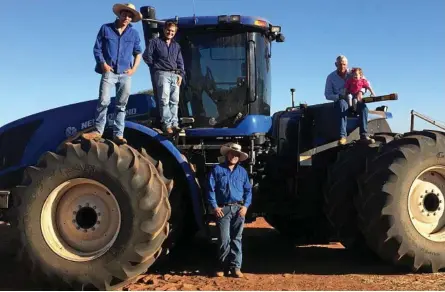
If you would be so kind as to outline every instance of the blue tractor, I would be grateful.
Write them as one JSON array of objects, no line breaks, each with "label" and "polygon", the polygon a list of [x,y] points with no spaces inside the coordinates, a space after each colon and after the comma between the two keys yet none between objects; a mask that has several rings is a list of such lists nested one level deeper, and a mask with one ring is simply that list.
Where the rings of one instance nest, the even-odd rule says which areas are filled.
[{"label": "blue tractor", "polygon": [[[115,290],[125,285],[147,270],[157,260],[168,255],[167,251],[201,230],[206,230],[213,217],[206,203],[206,179],[209,169],[220,161],[220,145],[232,141],[237,141],[250,156],[245,163],[253,186],[253,203],[246,216],[250,222],[261,215],[284,236],[299,244],[325,243],[337,239],[350,249],[370,249],[384,259],[414,269],[428,269],[435,272],[445,266],[444,198],[445,192],[445,138],[442,132],[426,131],[393,134],[386,120],[392,116],[383,105],[370,113],[369,129],[377,143],[369,145],[354,142],[358,138],[357,117],[348,117],[348,145],[337,146],[338,120],[332,103],[314,105],[294,104],[292,91],[292,106],[271,116],[271,65],[272,43],[285,41],[280,28],[261,18],[237,15],[205,16],[167,19],[178,23],[179,29],[176,39],[181,44],[186,70],[185,82],[181,89],[180,114],[184,130],[173,136],[165,136],[159,130],[159,113],[154,96],[149,94],[133,94],[128,102],[125,135],[129,144],[118,146],[111,142],[109,128],[100,142],[82,140],[79,135],[92,129],[96,100],[77,103],[49,110],[20,119],[0,128],[0,220],[9,222],[20,235],[19,254],[24,267],[29,268],[36,277],[80,289],[90,284],[100,289]],[[159,36],[166,20],[157,20],[154,7],[141,7],[145,41]],[[379,98],[366,98],[366,102],[395,99],[395,94]],[[114,119],[110,108],[109,122]]]}]

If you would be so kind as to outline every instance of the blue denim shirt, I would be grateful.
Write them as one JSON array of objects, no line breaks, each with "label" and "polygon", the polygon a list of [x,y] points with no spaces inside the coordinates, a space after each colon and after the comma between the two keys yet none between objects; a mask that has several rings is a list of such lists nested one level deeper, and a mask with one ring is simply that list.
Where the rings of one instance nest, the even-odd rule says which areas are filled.
[{"label": "blue denim shirt", "polygon": [[121,36],[115,26],[115,22],[102,25],[98,33],[96,41],[93,50],[96,61],[96,65],[95,72],[102,74],[101,64],[105,62],[110,66],[111,66],[116,74],[120,74],[129,69],[132,68],[133,57],[142,52],[140,44],[140,38],[138,32],[129,24]]},{"label": "blue denim shirt", "polygon": [[[352,74],[351,70],[348,69],[348,70],[344,79],[338,75],[337,70],[334,71],[327,76],[325,87],[325,90],[324,94],[327,100],[336,101],[339,99],[339,94],[344,95],[345,92],[344,87],[347,79],[352,78]],[[362,89],[362,92],[365,93],[367,89]],[[363,78],[365,78],[366,79],[364,75]]]},{"label": "blue denim shirt", "polygon": [[241,165],[236,165],[232,172],[228,167],[227,163],[222,163],[214,167],[210,173],[209,178],[209,185],[208,200],[210,205],[215,208],[222,204],[239,202],[244,201],[244,206],[249,207],[252,200],[252,189],[247,172]]},{"label": "blue denim shirt", "polygon": [[184,64],[180,46],[175,40],[172,40],[168,47],[164,39],[160,38],[154,38],[149,41],[149,43],[147,47],[143,54],[143,59],[146,63],[153,71],[153,73],[159,70],[165,71],[178,70],[180,71],[180,75],[184,78]]}]

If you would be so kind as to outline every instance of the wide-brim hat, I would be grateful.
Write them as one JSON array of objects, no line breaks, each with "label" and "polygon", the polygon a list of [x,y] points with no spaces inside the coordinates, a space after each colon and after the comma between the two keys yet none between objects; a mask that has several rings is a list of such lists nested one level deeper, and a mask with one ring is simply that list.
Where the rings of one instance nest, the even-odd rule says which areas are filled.
[{"label": "wide-brim hat", "polygon": [[228,143],[223,145],[222,144],[220,151],[223,156],[226,156],[229,151],[233,151],[239,153],[240,155],[240,161],[243,161],[247,159],[248,158],[248,154],[244,152],[241,151],[241,147],[239,144],[235,143]]},{"label": "wide-brim hat", "polygon": [[137,22],[141,20],[142,18],[142,14],[136,10],[136,7],[132,4],[131,3],[121,4],[118,3],[118,4],[113,5],[113,11],[117,17],[120,17],[120,14],[122,10],[126,10],[132,12],[133,14],[132,22]]}]

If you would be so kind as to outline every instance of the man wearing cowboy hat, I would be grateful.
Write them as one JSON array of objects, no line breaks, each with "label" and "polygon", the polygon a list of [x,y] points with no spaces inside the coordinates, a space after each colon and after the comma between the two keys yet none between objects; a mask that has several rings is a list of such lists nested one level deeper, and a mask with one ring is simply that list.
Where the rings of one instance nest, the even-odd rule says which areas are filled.
[{"label": "man wearing cowboy hat", "polygon": [[126,107],[130,93],[131,85],[131,77],[136,71],[141,59],[142,50],[140,44],[140,38],[138,33],[132,26],[130,22],[136,23],[142,19],[142,15],[138,12],[133,4],[130,3],[126,4],[114,4],[113,11],[118,18],[116,21],[102,25],[97,37],[94,47],[94,55],[96,62],[96,66],[95,71],[102,75],[100,84],[99,95],[99,101],[97,105],[95,116],[95,131],[82,135],[86,139],[92,139],[97,140],[102,136],[106,123],[108,107],[110,103],[110,94],[113,86],[116,86],[116,97],[115,114],[113,130],[113,140],[118,144],[125,144],[126,140],[123,136],[125,124]]},{"label": "man wearing cowboy hat", "polygon": [[222,277],[229,271],[233,276],[240,278],[244,276],[241,271],[242,257],[242,235],[246,212],[251,203],[252,197],[252,190],[247,171],[238,163],[247,159],[248,155],[241,150],[241,145],[234,143],[229,143],[222,146],[220,150],[221,154],[225,157],[225,162],[215,166],[209,176],[209,184],[208,201],[210,206],[213,210],[216,217],[217,227],[219,231],[218,270],[215,276]]}]

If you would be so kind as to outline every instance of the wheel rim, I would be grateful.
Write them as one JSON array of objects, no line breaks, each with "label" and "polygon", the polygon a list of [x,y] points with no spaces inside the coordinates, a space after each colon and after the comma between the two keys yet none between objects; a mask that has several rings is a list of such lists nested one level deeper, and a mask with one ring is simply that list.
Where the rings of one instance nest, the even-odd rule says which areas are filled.
[{"label": "wheel rim", "polygon": [[79,262],[89,261],[99,257],[108,251],[115,241],[119,233],[121,221],[121,213],[118,203],[113,194],[109,189],[99,182],[90,179],[80,178],[76,178],[65,182],[53,190],[45,201],[41,214],[41,228],[44,239],[53,252],[62,257],[68,260]]},{"label": "wheel rim", "polygon": [[412,223],[416,229],[423,237],[436,242],[445,242],[445,215],[444,211],[445,193],[445,166],[435,166],[427,169],[417,176],[410,189],[408,201],[410,218]]}]

